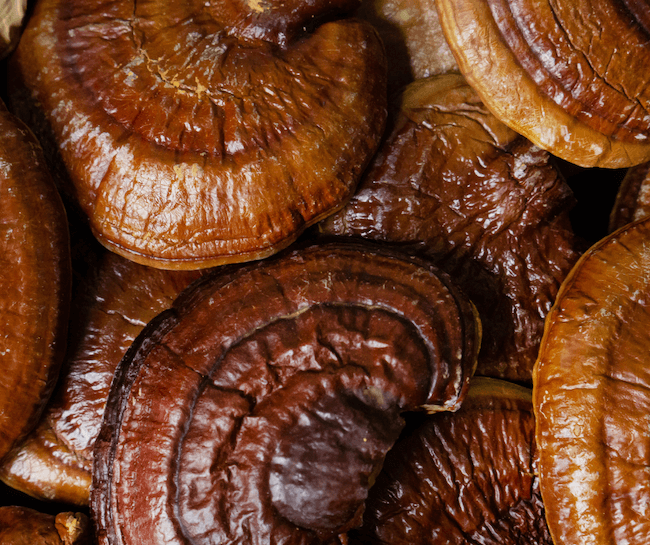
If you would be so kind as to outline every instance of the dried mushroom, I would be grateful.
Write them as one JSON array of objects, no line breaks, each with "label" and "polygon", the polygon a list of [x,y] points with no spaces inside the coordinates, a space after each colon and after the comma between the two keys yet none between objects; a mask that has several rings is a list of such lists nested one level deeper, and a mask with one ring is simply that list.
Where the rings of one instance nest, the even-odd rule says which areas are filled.
[{"label": "dried mushroom", "polygon": [[0,103],[0,332],[0,360],[2,367],[0,378],[0,460],[27,433],[33,428],[54,386],[64,354],[71,281],[69,236],[65,210],[46,166],[41,147],[32,133]]},{"label": "dried mushroom", "polygon": [[357,2],[316,2],[158,1],[108,3],[90,0],[45,0],[38,2],[12,60],[13,96],[19,95],[22,85],[27,89],[25,100],[34,98],[46,114],[75,188],[76,197],[98,239],[113,251],[138,262],[160,268],[189,269],[266,257],[291,243],[308,226],[335,210],[348,198],[378,144],[386,118],[386,63],[380,40],[371,25],[355,19],[330,20],[357,6]]},{"label": "dried mushroom", "polygon": [[149,321],[170,306],[179,293],[202,273],[195,271],[164,271],[140,265],[107,251],[90,254],[87,259],[91,261],[72,302],[70,336],[67,355],[63,365],[58,385],[38,427],[17,448],[13,449],[0,465],[0,479],[14,488],[35,497],[86,506],[89,497],[94,443],[98,434],[111,381],[116,368],[131,343]]},{"label": "dried mushroom", "polygon": [[472,380],[467,396],[458,412],[430,415],[416,421],[387,455],[383,469],[369,495],[362,529],[353,536],[352,543],[362,545],[447,545],[454,544],[535,545],[553,545],[546,525],[536,469],[535,425],[530,389],[500,380],[477,377]]},{"label": "dried mushroom", "polygon": [[18,42],[22,29],[25,16],[27,9],[27,0],[0,0],[0,59],[2,59],[11,53]]},{"label": "dried mushroom", "polygon": [[534,406],[536,415],[540,481],[550,531],[556,545],[617,544],[647,543],[650,538],[650,522],[646,508],[650,501],[648,416],[650,412],[650,353],[648,349],[648,329],[650,322],[650,220],[646,219],[618,230],[595,245],[585,253],[563,284],[554,306],[547,318],[546,329],[534,375]]},{"label": "dried mushroom", "polygon": [[91,526],[87,517],[82,513],[63,512],[56,515],[41,513],[32,509],[18,506],[1,506],[0,511],[0,544],[5,545],[91,545]]},{"label": "dried mushroom", "polygon": [[611,232],[631,222],[639,220],[650,215],[650,161],[630,168],[626,173],[618,189],[613,207],[610,215],[609,228]]},{"label": "dried mushroom", "polygon": [[558,0],[549,3],[529,0],[436,0],[442,28],[462,72],[490,109],[504,122],[539,146],[568,161],[586,167],[627,167],[650,160],[650,76],[647,67],[650,62],[650,12],[647,1],[609,0]]},{"label": "dried mushroom", "polygon": [[424,407],[431,411],[456,409],[462,401],[474,366],[478,340],[478,326],[472,305],[433,266],[391,251],[353,244],[301,247],[268,260],[210,274],[183,293],[171,309],[152,321],[134,343],[116,372],[95,453],[91,506],[101,544],[197,543],[327,543],[359,523],[364,501],[386,453],[403,428],[401,412]]},{"label": "dried mushroom", "polygon": [[350,201],[342,210],[319,224],[321,233],[360,237],[400,244],[424,253],[450,274],[477,306],[483,323],[483,338],[477,374],[530,383],[546,314],[550,308],[559,285],[578,257],[569,217],[572,195],[550,160],[549,154],[533,145],[492,116],[460,75],[447,75],[416,81],[405,90],[395,127]]}]

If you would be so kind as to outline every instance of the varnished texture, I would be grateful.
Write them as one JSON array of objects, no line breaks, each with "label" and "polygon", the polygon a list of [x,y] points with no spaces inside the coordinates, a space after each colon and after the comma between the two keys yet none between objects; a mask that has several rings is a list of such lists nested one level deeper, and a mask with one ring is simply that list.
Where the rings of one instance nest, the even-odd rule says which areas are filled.
[{"label": "varnished texture", "polygon": [[534,404],[536,413],[541,489],[547,511],[548,523],[556,545],[622,545],[647,543],[650,539],[650,520],[644,507],[650,503],[650,434],[647,422],[650,411],[648,329],[650,325],[650,221],[646,219],[617,231],[594,246],[584,255],[566,280],[550,313],[535,372]]},{"label": "varnished texture", "polygon": [[639,220],[650,215],[650,162],[629,168],[619,187],[613,207],[610,215],[609,228],[611,232],[633,221]]},{"label": "varnished texture", "polygon": [[386,64],[380,41],[371,25],[350,19],[325,23],[308,32],[318,17],[326,19],[357,6],[355,2],[238,2],[234,0],[179,2],[162,1],[120,2],[46,0],[39,2],[13,58],[11,79],[26,86],[46,113],[74,185],[77,198],[99,240],[109,248],[135,261],[161,268],[198,268],[265,257],[290,244],[304,228],[337,209],[348,198],[380,140],[386,116]]},{"label": "varnished texture", "polygon": [[540,146],[570,162],[587,167],[626,167],[650,160],[650,76],[646,68],[650,62],[649,18],[650,4],[647,0],[607,0],[596,2],[589,0],[436,0],[443,29],[461,70],[489,108],[507,124]]},{"label": "varnished texture", "polygon": [[413,80],[451,72],[458,72],[458,66],[442,32],[434,0],[370,0],[362,3],[356,15],[371,22],[377,29],[384,43],[387,56],[389,98]]},{"label": "varnished texture", "polygon": [[354,535],[353,545],[459,545],[480,543],[486,545],[553,545],[546,525],[536,470],[536,454],[533,410],[530,390],[504,381],[476,377],[472,382],[466,399],[458,412],[427,416],[401,437],[387,457],[383,469],[370,493],[362,530]]},{"label": "varnished texture", "polygon": [[355,196],[342,210],[318,225],[322,233],[361,237],[402,244],[425,253],[450,274],[476,304],[483,322],[483,339],[476,373],[530,383],[545,316],[551,306],[559,285],[577,258],[568,212],[572,202],[571,193],[549,161],[549,154],[537,148],[492,116],[461,76],[448,75],[414,83],[405,92],[396,127],[360,184]]},{"label": "varnished texture", "polygon": [[91,507],[101,544],[207,543],[288,544],[328,543],[359,523],[367,491],[403,425],[400,412],[425,406],[431,411],[456,409],[464,398],[476,356],[478,331],[472,306],[431,265],[392,252],[351,244],[300,248],[274,259],[208,276],[183,294],[172,309],[151,322],[132,346],[115,375],[95,453]]},{"label": "varnished texture", "polygon": [[70,252],[67,222],[64,209],[45,164],[41,148],[31,132],[0,104],[0,332],[0,366],[0,459],[4,456],[20,438],[33,428],[54,386],[64,354],[70,292]]},{"label": "varnished texture", "polygon": [[60,381],[37,429],[17,448],[10,453],[0,467],[0,478],[8,484],[33,496],[78,505],[88,504],[94,443],[98,434],[109,388],[115,369],[131,343],[147,323],[159,313],[168,308],[181,291],[202,273],[195,271],[164,271],[137,264],[110,252],[104,251],[88,257],[98,262],[89,263],[72,306],[72,323],[68,353],[63,365]]},{"label": "varnished texture", "polygon": [[91,535],[91,527],[87,516],[81,513],[63,512],[55,516],[39,512],[32,509],[16,506],[0,507],[0,545],[88,545],[92,544]]}]

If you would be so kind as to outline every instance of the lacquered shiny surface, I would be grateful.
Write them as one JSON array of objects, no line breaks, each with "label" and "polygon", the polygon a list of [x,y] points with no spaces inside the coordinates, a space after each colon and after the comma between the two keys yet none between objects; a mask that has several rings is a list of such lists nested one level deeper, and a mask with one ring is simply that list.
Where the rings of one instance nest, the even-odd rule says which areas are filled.
[{"label": "lacquered shiny surface", "polygon": [[35,98],[46,114],[75,187],[75,195],[101,243],[135,261],[162,268],[188,269],[265,257],[290,244],[303,229],[343,205],[378,144],[386,117],[386,63],[380,42],[372,26],[353,20],[330,21],[312,29],[314,22],[356,8],[356,2],[281,3],[277,2],[116,2],[47,0],[38,3],[12,62],[12,82],[26,86],[25,98]]},{"label": "lacquered shiny surface", "polygon": [[650,523],[645,506],[650,502],[650,481],[648,477],[650,442],[647,423],[650,412],[648,330],[650,322],[650,222],[646,219],[622,228],[592,247],[581,259],[563,285],[549,317],[534,376],[534,403],[537,422],[537,441],[540,454],[540,481],[550,529],[556,545],[580,544],[617,545],[647,542],[650,537]]},{"label": "lacquered shiny surface", "polygon": [[65,349],[71,277],[68,227],[65,212],[46,165],[40,145],[26,126],[12,115],[0,103],[0,332],[0,366],[0,459],[33,428],[54,386]]},{"label": "lacquered shiny surface", "polygon": [[425,407],[432,411],[455,409],[464,397],[476,357],[478,331],[472,306],[433,267],[390,251],[350,244],[303,248],[261,263],[208,276],[184,293],[173,307],[144,330],[117,371],[96,448],[91,505],[101,544],[194,543],[326,543],[359,523],[365,497],[385,455],[402,428],[401,411]]},{"label": "lacquered shiny surface", "polygon": [[541,147],[570,162],[587,167],[623,168],[646,161],[650,158],[650,81],[646,67],[650,59],[648,12],[650,5],[646,0],[635,1],[609,0],[601,1],[577,0],[436,0],[443,29],[461,70],[486,104],[503,121]]},{"label": "lacquered shiny surface", "polygon": [[476,304],[483,322],[483,339],[476,373],[530,383],[545,316],[551,306],[559,285],[579,256],[568,216],[572,201],[571,192],[552,163],[550,155],[514,132],[492,115],[460,75],[449,75],[417,81],[405,90],[395,126],[349,203],[339,212],[319,224],[322,233],[360,237],[405,245],[415,251],[424,253],[450,274]]}]

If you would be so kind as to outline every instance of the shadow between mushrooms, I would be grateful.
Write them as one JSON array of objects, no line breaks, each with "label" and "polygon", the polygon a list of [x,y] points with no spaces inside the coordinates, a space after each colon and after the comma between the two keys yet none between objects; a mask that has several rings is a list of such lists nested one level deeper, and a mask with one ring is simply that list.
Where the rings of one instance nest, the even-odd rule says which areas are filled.
[{"label": "shadow between mushrooms", "polygon": [[46,113],[81,206],[99,240],[110,249],[130,259],[155,267],[179,269],[199,268],[266,257],[291,243],[306,227],[337,209],[351,195],[359,176],[378,145],[386,118],[386,63],[380,40],[371,25],[353,19],[331,20],[357,6],[356,2],[239,2],[234,0],[178,2],[164,1],[117,2],[44,0],[38,3],[12,60],[12,77],[24,85]]},{"label": "shadow between mushrooms", "polygon": [[133,344],[115,375],[95,453],[91,507],[101,544],[198,543],[327,543],[360,523],[367,492],[403,425],[401,412],[424,408],[433,411],[457,409],[464,397],[475,362],[479,330],[472,304],[451,286],[445,276],[424,262],[376,248],[338,244],[303,248],[258,263],[207,276],[181,295],[173,307],[151,322]]}]

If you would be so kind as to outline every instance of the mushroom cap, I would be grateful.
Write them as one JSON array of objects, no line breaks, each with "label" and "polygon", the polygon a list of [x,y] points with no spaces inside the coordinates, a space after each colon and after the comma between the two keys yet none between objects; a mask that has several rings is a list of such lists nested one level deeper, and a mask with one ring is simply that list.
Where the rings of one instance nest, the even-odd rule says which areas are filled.
[{"label": "mushroom cap", "polygon": [[647,67],[650,62],[650,21],[647,1],[629,2],[622,0],[562,0],[550,3],[526,0],[436,0],[443,30],[462,72],[490,109],[505,123],[539,146],[568,161],[586,167],[624,168],[650,160],[650,78]]},{"label": "mushroom cap", "polygon": [[650,214],[650,161],[630,168],[626,172],[618,188],[613,206],[610,214],[609,223],[609,231],[614,232],[628,223],[642,219]]},{"label": "mushroom cap", "polygon": [[537,425],[536,437],[539,453],[539,475],[549,528],[556,545],[646,543],[650,538],[650,521],[643,507],[650,501],[650,488],[647,476],[650,451],[647,422],[650,409],[648,329],[650,325],[650,251],[648,247],[650,222],[647,218],[619,229],[590,248],[581,258],[564,282],[546,322],[546,328],[535,369],[533,399]]},{"label": "mushroom cap", "polygon": [[477,367],[477,374],[530,383],[544,324],[544,317],[550,308],[560,284],[579,256],[568,216],[574,197],[552,162],[550,154],[532,144],[493,116],[461,75],[450,74],[416,81],[405,88],[394,130],[388,136],[348,204],[338,212],[322,221],[318,227],[321,233],[359,237],[398,244],[424,254],[454,278],[476,305],[483,323],[483,339]]},{"label": "mushroom cap", "polygon": [[[381,43],[371,25],[353,20],[327,21],[351,5],[345,2],[239,2],[235,0],[179,2],[115,2],[46,0],[37,4],[12,61],[13,79],[25,86],[45,111],[74,187],[75,195],[97,238],[110,249],[137,262],[161,268],[199,268],[266,257],[291,243],[309,225],[337,209],[348,198],[380,139],[386,116],[386,65]],[[307,33],[322,18],[326,22]]]},{"label": "mushroom cap", "polygon": [[389,250],[353,244],[330,244],[300,248],[255,264],[207,275],[181,295],[173,307],[151,322],[133,344],[116,372],[95,451],[91,507],[101,543],[242,543],[325,543],[359,523],[365,497],[386,453],[403,427],[401,412],[425,407],[429,410],[455,410],[464,398],[475,362],[479,329],[472,305],[432,266]]},{"label": "mushroom cap", "polygon": [[64,355],[71,285],[70,250],[67,219],[63,205],[46,165],[40,145],[29,129],[0,103],[0,331],[0,360],[2,367],[0,378],[0,460],[27,433],[34,427],[54,387]]}]

